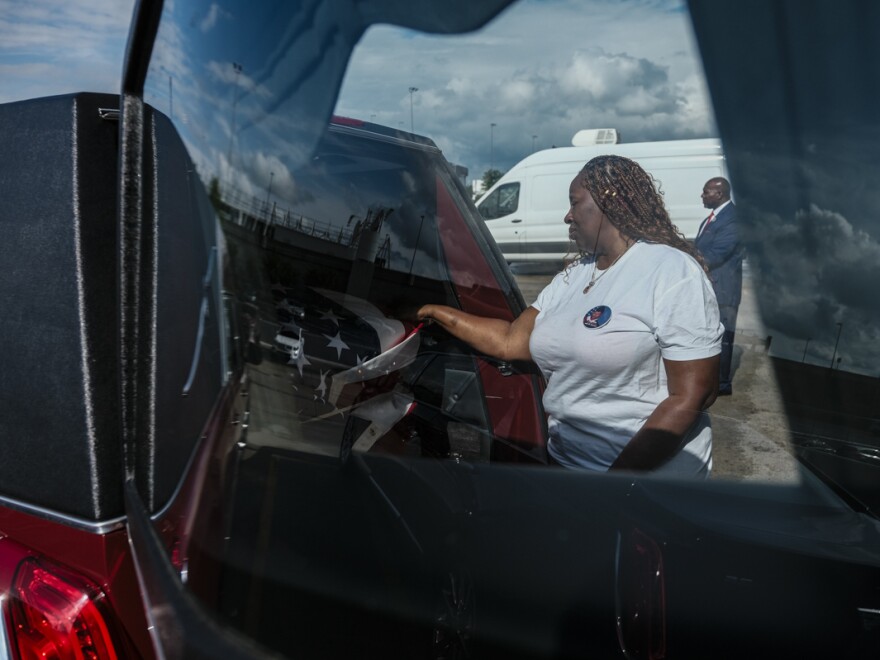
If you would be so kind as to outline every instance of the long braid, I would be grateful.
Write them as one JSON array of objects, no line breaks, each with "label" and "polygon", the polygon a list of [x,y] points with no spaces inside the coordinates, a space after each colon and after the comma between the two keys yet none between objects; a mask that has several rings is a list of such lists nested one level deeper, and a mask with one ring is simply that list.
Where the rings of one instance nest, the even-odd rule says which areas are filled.
[{"label": "long braid", "polygon": [[663,201],[662,192],[658,191],[653,177],[634,161],[621,156],[607,155],[593,158],[584,166],[579,175],[583,186],[588,190],[597,205],[616,228],[629,239],[664,244],[678,249],[692,256],[706,269],[706,262],[671,221]]}]

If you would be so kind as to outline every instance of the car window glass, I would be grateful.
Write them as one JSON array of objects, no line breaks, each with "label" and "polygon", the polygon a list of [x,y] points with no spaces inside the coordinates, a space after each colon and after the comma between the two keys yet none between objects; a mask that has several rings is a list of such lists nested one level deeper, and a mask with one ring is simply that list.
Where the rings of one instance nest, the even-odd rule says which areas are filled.
[{"label": "car window glass", "polygon": [[[529,261],[551,238],[565,246],[568,233],[562,220],[568,209],[568,184],[585,162],[555,163],[552,154],[571,144],[576,133],[592,155],[624,149],[652,174],[680,231],[692,241],[709,212],[700,197],[705,180],[718,175],[729,176],[687,11],[683,4],[654,5],[639,2],[623,5],[595,4],[589,45],[562,53],[543,46],[533,27],[547,24],[547,13],[561,10],[524,2],[512,7],[483,32],[453,40],[377,26],[367,32],[355,52],[341,91],[336,112],[374,118],[402,128],[432,126],[447,158],[468,168],[468,179],[479,182],[490,169],[503,173],[542,154],[554,164],[542,172],[533,165],[523,171],[528,182],[501,183],[478,207],[491,232],[495,230],[491,220],[515,211],[505,203],[528,198],[528,211],[517,207],[527,232],[524,244],[499,233],[498,242],[523,250],[515,262],[518,283],[529,305],[574,250],[562,250],[550,267]],[[795,484],[799,478],[783,401],[779,394],[774,367],[773,330],[765,326],[750,260],[745,256],[742,292],[732,349],[732,371],[737,385],[731,397],[719,397],[711,409],[714,438],[714,478]],[[434,79],[429,71],[403,66],[385,81],[377,80],[369,68],[386,62],[395,45],[407,42],[448,61],[483,60],[485,67],[466,75]],[[678,139],[692,141],[687,159],[632,146]],[[386,89],[392,106],[375,107],[375,89]],[[489,52],[506,46],[518,51],[509,60]],[[579,22],[561,12],[555,24],[563,31],[568,21]],[[578,43],[575,37],[568,41],[558,32],[553,39],[560,43]],[[580,131],[613,126],[617,131]],[[505,98],[505,106],[491,102],[493,98]],[[735,180],[731,197],[738,199]],[[515,187],[516,196],[508,195],[508,187]]]},{"label": "car window glass", "polygon": [[[275,130],[268,122],[255,122],[272,92],[262,87],[283,74],[216,57],[213,38],[229,18],[217,14],[215,23],[188,27],[205,47],[198,51],[212,82],[225,97],[213,96],[227,139],[216,147],[220,165],[204,160],[209,149],[201,146],[189,150],[223,221],[260,236],[262,241],[290,242],[304,237],[354,251],[356,264],[369,259],[391,271],[438,281],[457,277],[443,256],[443,243],[430,219],[439,202],[424,163],[432,159],[410,153],[403,164],[382,151],[381,143],[354,139],[356,126],[330,134],[307,168],[298,170],[292,166],[305,155],[296,148],[283,152],[267,149]],[[768,450],[757,460],[741,450],[744,442],[715,443],[721,456],[731,444],[736,447],[732,468],[723,460],[716,461],[715,476],[750,477],[789,480],[795,478],[794,464],[787,459],[787,428],[766,358],[767,335],[752,293],[748,262],[734,361],[743,381],[741,390],[750,403],[717,401],[716,435],[740,438],[752,435]],[[368,301],[393,318],[412,312],[420,297],[412,292],[397,293],[357,275],[328,276],[313,265],[269,263],[267,273],[243,285],[245,299],[269,290],[282,308],[280,319],[260,319],[260,334],[251,342],[279,352],[282,343],[292,350],[293,337],[300,329],[282,306],[310,307],[294,295],[309,298],[319,281]],[[641,139],[711,136],[715,130],[686,17],[683,13],[674,19],[663,17],[691,46],[686,56],[676,51],[675,83],[647,59],[638,64],[653,75],[644,84],[659,99],[674,90],[689,102],[697,120],[679,128],[669,124],[661,131],[638,133],[629,114],[628,98],[620,91],[607,90],[621,105],[618,135]],[[427,108],[439,89],[407,88],[394,120],[390,110],[377,110],[361,98],[361,70],[383,40],[395,42],[409,32],[379,26],[370,30],[356,50],[341,91],[337,112],[389,122],[392,133],[413,126],[420,111],[426,124],[436,121]],[[187,85],[169,66],[166,51],[159,47],[147,88],[147,100],[173,119],[186,143],[199,146],[207,136],[190,107]],[[533,150],[564,144],[563,128],[553,126],[547,139],[532,133],[512,141],[500,122],[489,122],[489,158],[476,160],[475,171],[454,163],[444,187],[455,188],[481,176],[479,168],[504,163],[506,167]],[[666,167],[660,185],[671,209],[685,205],[691,217],[699,213],[700,171]],[[481,205],[483,216],[500,217],[518,210],[521,183],[502,184]],[[497,20],[490,28],[507,41],[536,8],[525,2]],[[574,80],[592,56],[605,52],[600,45],[574,54],[557,76],[564,81]],[[418,43],[440,44],[460,40],[460,49],[478,51],[479,38],[416,36]],[[601,74],[610,76],[631,61],[628,55],[599,57]],[[523,108],[542,86],[537,78],[521,82]],[[518,281],[531,303],[541,285],[531,276]],[[549,206],[552,186],[535,186],[535,202]],[[593,103],[586,90],[563,87],[575,102]],[[437,157],[460,162],[467,151],[460,146]],[[515,79],[519,74],[511,64],[498,75]],[[468,97],[454,85],[448,90],[464,103]],[[540,71],[545,60],[532,52],[532,65]],[[236,251],[234,238],[230,244],[234,264],[245,251]],[[349,144],[370,146],[372,153],[365,155]],[[779,457],[780,464],[768,467],[767,453]],[[453,138],[441,131],[437,133],[441,146]],[[476,89],[472,96],[481,99],[489,90]],[[582,127],[567,120],[572,135]],[[299,144],[293,135],[285,135],[284,141]],[[354,360],[366,357],[351,349]],[[331,348],[340,358],[345,349]],[[446,290],[440,299],[451,301]],[[517,86],[505,85],[506,93]]]},{"label": "car window glass", "polygon": [[[861,76],[840,75],[840,65],[860,61],[861,35],[875,32],[878,18],[877,8],[867,5],[828,15],[807,26],[799,26],[795,12],[773,13],[769,7],[749,19],[763,25],[754,38],[763,39],[771,19],[793,34],[786,47],[786,67],[764,72],[759,58],[750,59],[748,68],[742,70],[708,41],[701,46],[712,56],[718,72],[736,69],[751,80],[761,70],[761,85],[771,89],[786,79],[786,94],[775,95],[772,105],[759,104],[741,115],[731,111],[731,91],[720,86],[712,92],[728,133],[733,176],[739,181],[740,203],[747,211],[742,231],[749,247],[757,297],[766,327],[765,346],[773,362],[790,423],[795,452],[804,464],[862,508],[878,510],[876,479],[878,424],[877,334],[878,324],[875,281],[877,272],[878,232],[875,196],[867,184],[875,170],[876,113]],[[825,59],[812,47],[819,42],[835,43],[833,58]],[[726,12],[722,19],[742,30],[743,17]],[[693,16],[702,25],[708,18],[702,7]],[[754,139],[753,126],[761,126],[762,139]]]},{"label": "car window glass", "polygon": [[480,212],[483,217],[488,220],[499,218],[517,211],[519,199],[519,191],[520,187],[519,183],[510,183],[501,185],[489,194],[485,199],[480,202],[479,207]]},{"label": "car window glass", "polygon": [[[176,18],[181,33],[161,33],[144,98],[162,123],[167,117],[189,154],[185,166],[209,207],[200,238],[216,230],[221,288],[204,317],[224,339],[214,355],[235,395],[222,401],[232,422],[217,434],[228,451],[213,463],[223,504],[188,531],[191,590],[226,622],[277,649],[288,649],[293,636],[307,637],[314,618],[304,617],[284,630],[282,614],[247,611],[240,602],[315,592],[313,566],[340,568],[346,582],[384,580],[393,543],[384,536],[362,554],[342,548],[351,530],[372,539],[388,515],[396,521],[393,534],[410,540],[431,524],[412,512],[420,507],[467,517],[478,499],[490,511],[496,492],[474,492],[457,481],[461,465],[488,482],[514,464],[545,471],[547,427],[541,399],[546,383],[533,363],[506,363],[483,356],[434,326],[420,325],[413,312],[427,301],[511,321],[559,271],[509,270],[484,221],[523,211],[522,199],[554,219],[566,239],[567,183],[540,185],[527,194],[524,181],[503,183],[476,208],[467,190],[490,169],[504,173],[535,152],[564,149],[583,128],[618,125],[620,142],[594,145],[609,150],[644,142],[707,139],[721,144],[683,4],[597,3],[590,8],[595,40],[548,60],[522,26],[553,34],[561,23],[536,20],[542,11],[584,26],[583,9],[564,3],[521,2],[474,35],[435,37],[386,26],[370,28],[353,53],[333,116],[303,109],[317,138],[301,137],[290,109],[273,102],[274,84],[296,78],[281,55],[272,64],[223,50],[223,12]],[[748,244],[733,347],[733,393],[715,401],[709,411],[714,433],[713,480],[797,484],[801,478],[795,454],[806,448],[862,462],[876,461],[876,400],[870,346],[876,325],[862,287],[872,254],[871,202],[861,188],[841,205],[841,178],[824,187],[811,148],[833,151],[817,138],[802,153],[817,193],[809,204],[787,195],[784,208],[739,192],[756,186],[765,166],[730,171],[718,156],[711,163],[730,178]],[[707,171],[664,161],[653,168],[669,209],[686,238],[694,240],[708,212],[700,198]],[[172,501],[173,488],[208,433],[188,428],[179,436],[169,432],[155,441],[156,466],[173,451],[179,468],[155,494],[154,511]],[[838,263],[817,281],[802,260],[824,236],[833,242]],[[431,61],[449,62],[455,51],[487,64],[468,77],[464,65],[429,70]],[[438,485],[429,504],[408,501],[408,480]],[[285,520],[314,523],[327,533],[315,541],[284,528]],[[284,28],[267,19],[267,33],[256,30],[245,41],[286,42]],[[179,392],[178,373],[158,368],[156,389]],[[809,300],[793,295],[798,277],[828,294]],[[517,59],[490,58],[491,46],[524,44]],[[366,587],[351,598],[357,616],[375,605]],[[864,160],[831,160],[854,181]],[[296,561],[284,566],[285,554],[265,541],[276,536],[288,544]],[[326,500],[334,525],[316,521],[316,500]],[[811,385],[836,376],[833,398]],[[353,464],[365,477],[355,486],[343,476]],[[405,556],[406,570],[417,581],[420,560]],[[224,590],[212,592],[214,570],[222,575]],[[162,131],[154,132],[155,149],[166,149]],[[742,135],[735,151],[749,163]],[[187,310],[198,320],[201,296]],[[172,430],[177,418],[160,408]],[[392,463],[356,460],[392,456]],[[320,611],[320,598],[303,600]],[[853,235],[864,250],[851,252]],[[584,163],[565,171],[571,179]],[[397,478],[382,482],[385,469]],[[458,543],[451,532],[442,543]]]}]

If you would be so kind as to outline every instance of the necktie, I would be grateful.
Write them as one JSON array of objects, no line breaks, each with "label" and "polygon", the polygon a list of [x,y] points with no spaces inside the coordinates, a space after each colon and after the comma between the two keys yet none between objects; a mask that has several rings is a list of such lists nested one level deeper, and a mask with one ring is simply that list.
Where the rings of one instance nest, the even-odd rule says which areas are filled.
[{"label": "necktie", "polygon": [[714,218],[714,211],[712,211],[708,217],[707,217],[702,226],[698,234],[698,236],[702,235],[708,226]]}]

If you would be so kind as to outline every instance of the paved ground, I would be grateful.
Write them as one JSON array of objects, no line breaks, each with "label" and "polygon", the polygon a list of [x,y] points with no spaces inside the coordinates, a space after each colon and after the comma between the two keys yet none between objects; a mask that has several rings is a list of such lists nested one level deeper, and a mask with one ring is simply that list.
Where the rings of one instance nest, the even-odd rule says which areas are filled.
[{"label": "paved ground", "polygon": [[[791,456],[788,426],[777,390],[776,381],[764,348],[765,330],[761,322],[751,285],[747,276],[744,283],[743,300],[740,306],[734,356],[733,396],[719,398],[711,409],[714,432],[714,478],[784,482],[797,480],[797,461]],[[546,284],[552,279],[552,275],[517,275],[517,281],[527,304],[531,303]]]}]

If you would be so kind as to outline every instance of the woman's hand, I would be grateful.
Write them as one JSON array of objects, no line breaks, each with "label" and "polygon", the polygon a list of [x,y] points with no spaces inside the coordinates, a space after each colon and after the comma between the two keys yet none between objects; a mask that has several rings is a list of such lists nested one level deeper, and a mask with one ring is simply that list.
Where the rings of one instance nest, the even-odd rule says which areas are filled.
[{"label": "woman's hand", "polygon": [[417,315],[419,320],[434,321],[439,324],[453,336],[465,342],[481,353],[505,361],[530,360],[529,340],[538,311],[530,306],[513,322],[474,315],[458,309],[442,305],[427,304],[418,309]]}]

